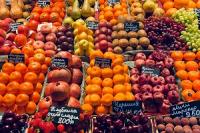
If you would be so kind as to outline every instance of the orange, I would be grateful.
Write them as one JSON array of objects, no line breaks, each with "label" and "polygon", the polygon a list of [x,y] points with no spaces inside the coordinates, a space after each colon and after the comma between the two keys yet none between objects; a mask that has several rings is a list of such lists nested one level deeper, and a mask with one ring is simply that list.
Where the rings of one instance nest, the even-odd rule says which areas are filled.
[{"label": "orange", "polygon": [[193,99],[193,95],[196,93],[192,90],[190,89],[186,89],[182,91],[181,94],[183,97],[185,101],[192,101]]},{"label": "orange", "polygon": [[30,95],[33,93],[34,88],[32,83],[30,82],[24,82],[20,84],[20,89],[19,87],[20,93],[22,93]]},{"label": "orange", "polygon": [[35,51],[34,49],[34,54],[39,53],[41,53],[45,55],[45,51],[42,49],[36,49]]},{"label": "orange", "polygon": [[29,96],[26,94],[18,94],[16,98],[16,105],[19,106],[25,106],[29,101]]},{"label": "orange", "polygon": [[6,93],[6,89],[7,89],[5,84],[1,83],[0,84],[0,95],[4,95]]},{"label": "orange", "polygon": [[124,73],[128,73],[129,68],[128,67],[127,65],[123,64],[124,72]]},{"label": "orange", "polygon": [[125,93],[126,89],[124,85],[120,84],[115,85],[113,88],[113,92],[115,96],[117,93]]},{"label": "orange", "polygon": [[112,61],[116,58],[116,54],[115,54],[111,52],[105,52],[103,56],[105,58],[112,59]]},{"label": "orange", "polygon": [[183,58],[187,61],[191,61],[195,60],[196,56],[196,54],[194,52],[188,51],[186,53],[185,51]]},{"label": "orange", "polygon": [[97,94],[91,94],[90,97],[90,101],[93,106],[96,106],[100,104],[100,96]]},{"label": "orange", "polygon": [[91,68],[91,72],[87,73],[92,77],[101,77],[101,69],[99,67],[95,66]]},{"label": "orange", "polygon": [[104,56],[102,52],[103,51],[97,50],[95,50],[91,52],[90,56],[90,60],[95,59],[97,57],[101,57],[102,58]]},{"label": "orange", "polygon": [[102,95],[107,94],[112,94],[113,96],[113,89],[110,87],[104,87],[102,90]]},{"label": "orange", "polygon": [[3,102],[6,107],[10,107],[14,105],[16,100],[16,96],[13,94],[12,94],[9,93],[5,94],[3,98]]},{"label": "orange", "polygon": [[183,61],[175,61],[174,64],[174,66],[177,71],[180,70],[185,70],[185,62]]},{"label": "orange", "polygon": [[90,66],[95,66],[95,59],[92,59],[90,62]]},{"label": "orange", "polygon": [[90,76],[87,76],[85,80],[87,85],[92,83],[91,78]]},{"label": "orange", "polygon": [[45,77],[44,73],[39,73],[38,78],[38,82],[43,83],[44,83]]},{"label": "orange", "polygon": [[167,10],[174,7],[174,2],[170,1],[168,1],[164,3],[163,6],[164,9]]},{"label": "orange", "polygon": [[105,106],[111,106],[112,104],[113,99],[113,95],[108,93],[104,95],[103,95],[101,99],[101,103]]},{"label": "orange", "polygon": [[93,83],[91,84],[95,84],[101,86],[102,82],[101,78],[99,77],[93,77],[91,82]]},{"label": "orange", "polygon": [[90,103],[90,94],[88,95],[86,95],[84,99],[84,103]]},{"label": "orange", "polygon": [[48,66],[50,66],[51,62],[51,58],[49,57],[45,57],[45,59],[44,63]]},{"label": "orange", "polygon": [[2,83],[7,84],[9,81],[9,75],[7,73],[1,72],[0,73],[0,83]]},{"label": "orange", "polygon": [[114,101],[125,101],[126,99],[126,95],[123,93],[117,93],[114,97]]},{"label": "orange", "polygon": [[188,73],[184,70],[180,70],[176,72],[176,76],[182,80],[187,80],[188,78]]},{"label": "orange", "polygon": [[40,94],[36,91],[34,91],[31,97],[31,100],[36,103],[38,103],[40,99]]},{"label": "orange", "polygon": [[124,73],[124,69],[123,66],[119,65],[117,65],[113,67],[113,73],[116,74],[123,74]]},{"label": "orange", "polygon": [[102,78],[112,78],[113,76],[113,72],[111,68],[103,68],[101,72]]},{"label": "orange", "polygon": [[187,61],[185,67],[186,65],[186,69],[189,71],[197,71],[199,67],[198,65],[199,64],[194,61]]},{"label": "orange", "polygon": [[41,93],[43,85],[42,87],[42,84],[40,82],[37,82],[36,86],[35,84],[35,91],[38,91],[36,92]]},{"label": "orange", "polygon": [[30,72],[34,72],[38,74],[39,73],[41,72],[41,64],[37,62],[34,61],[34,62],[29,63],[28,68],[28,69]]},{"label": "orange", "polygon": [[101,94],[101,87],[98,85],[90,85],[86,86],[86,90],[85,88],[86,94],[91,94],[96,93],[97,94]]},{"label": "orange", "polygon": [[13,48],[10,53],[15,54],[22,54],[22,51],[21,50],[17,48]]},{"label": "orange", "polygon": [[118,74],[117,74],[113,76],[113,83],[116,84],[124,84],[125,83],[125,79],[124,75]]},{"label": "orange", "polygon": [[113,87],[113,82],[111,78],[105,78],[102,83],[102,87]]},{"label": "orange", "polygon": [[165,14],[166,14],[166,16],[170,17],[174,14],[176,13],[177,9],[175,8],[171,8],[167,10]]},{"label": "orange", "polygon": [[[112,63],[112,66],[114,67],[114,66],[116,66],[116,65],[122,65],[124,60],[123,60],[123,57],[117,56],[117,58],[115,58]],[[119,57],[119,58],[118,58]]]},{"label": "orange", "polygon": [[199,79],[199,72],[197,71],[192,71],[188,72],[188,74],[189,80],[194,81],[198,79]]},{"label": "orange", "polygon": [[38,82],[38,77],[36,73],[32,72],[27,72],[24,76],[24,81],[27,81],[32,83],[35,84]]},{"label": "orange", "polygon": [[41,72],[45,74],[45,72],[46,74],[48,70],[48,66],[45,64],[44,63],[41,67]]},{"label": "orange", "polygon": [[110,22],[112,26],[116,25],[118,21],[116,21],[118,20],[114,18],[110,20]]},{"label": "orange", "polygon": [[15,81],[19,82],[19,83],[23,81],[23,78],[21,73],[17,71],[15,71],[11,73],[10,76],[10,81]]},{"label": "orange", "polygon": [[135,100],[135,96],[130,92],[127,92],[125,93],[126,97],[126,101],[134,101]]},{"label": "orange", "polygon": [[196,54],[196,59],[200,60],[200,52],[199,50]]},{"label": "orange", "polygon": [[126,83],[124,84],[126,91],[127,91],[131,92],[132,88],[130,83]]},{"label": "orange", "polygon": [[114,9],[110,6],[106,6],[104,9],[105,12],[110,11],[112,11]]},{"label": "orange", "polygon": [[84,114],[92,115],[94,111],[93,107],[89,104],[85,103],[87,104],[83,104],[81,107],[81,110],[83,110]]},{"label": "orange", "polygon": [[111,11],[106,11],[105,15],[104,13],[104,18],[108,21],[112,20],[114,15],[113,16],[113,12]]},{"label": "orange", "polygon": [[23,63],[18,63],[17,65],[16,63],[15,70],[16,71],[17,71],[21,73],[21,74],[25,74],[27,72],[27,68],[25,64]]},{"label": "orange", "polygon": [[28,103],[25,110],[26,110],[26,113],[30,115],[34,114],[37,108],[37,105],[32,101],[28,102]]},{"label": "orange", "polygon": [[[0,95],[0,108],[3,104],[3,97],[4,96]],[[1,108],[0,111],[1,113]]]},{"label": "orange", "polygon": [[108,110],[105,106],[101,105],[99,106],[97,106],[95,110],[95,113],[98,115],[107,114],[108,112]]},{"label": "orange", "polygon": [[116,12],[115,10],[114,17],[117,18],[119,18],[117,17],[123,14],[123,12],[119,10],[118,10]]},{"label": "orange", "polygon": [[198,91],[191,96],[193,96],[193,100],[197,100],[196,101],[200,100],[200,91]]},{"label": "orange", "polygon": [[34,49],[32,45],[26,45],[22,48],[22,52],[27,55],[29,56],[27,57],[32,57],[34,53]]},{"label": "orange", "polygon": [[171,57],[172,57],[174,61],[182,61],[183,57],[183,52],[181,51],[174,51],[171,53]]},{"label": "orange", "polygon": [[114,4],[114,8],[113,11],[118,11],[123,9],[121,5],[120,4],[116,4],[115,6]]},{"label": "orange", "polygon": [[196,2],[196,7],[199,8],[200,8],[200,0],[198,0],[197,4]]},{"label": "orange", "polygon": [[7,62],[5,63],[4,63],[2,67],[2,71],[8,74],[9,74],[15,70],[15,68],[14,64]]},{"label": "orange", "polygon": [[130,82],[130,78],[128,74],[124,74],[125,79],[125,83],[129,83]]},{"label": "orange", "polygon": [[193,82],[193,89],[196,91],[200,91],[200,80],[198,79],[194,81]]},{"label": "orange", "polygon": [[193,83],[189,80],[182,80],[180,84],[181,84],[182,89],[192,89]]},{"label": "orange", "polygon": [[7,86],[7,92],[13,94],[18,94],[20,86],[20,84],[18,82],[14,81],[10,82]]},{"label": "orange", "polygon": [[39,62],[41,64],[43,64],[45,61],[45,55],[41,53],[37,53],[32,57],[34,57],[34,61]]}]

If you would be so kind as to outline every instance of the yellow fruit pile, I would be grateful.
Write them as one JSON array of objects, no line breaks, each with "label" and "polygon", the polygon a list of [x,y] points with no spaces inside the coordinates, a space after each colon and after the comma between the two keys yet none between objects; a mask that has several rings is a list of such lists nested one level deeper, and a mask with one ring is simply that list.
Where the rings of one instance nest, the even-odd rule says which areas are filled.
[{"label": "yellow fruit pile", "polygon": [[[131,101],[135,100],[135,98],[131,91],[131,87],[130,80],[128,73],[128,66],[123,64],[124,59],[122,55],[118,55],[111,52],[107,52],[104,54],[99,50],[95,50],[97,51],[92,52],[90,56],[90,65],[87,69],[86,86],[85,90],[86,94],[84,101],[84,103],[82,106],[82,110],[87,113],[92,114],[95,110],[95,114],[107,114],[111,108],[112,104],[112,101]],[[97,57],[111,59],[112,61],[111,68],[107,67],[108,68],[101,68],[97,66],[95,66],[95,58]]]}]

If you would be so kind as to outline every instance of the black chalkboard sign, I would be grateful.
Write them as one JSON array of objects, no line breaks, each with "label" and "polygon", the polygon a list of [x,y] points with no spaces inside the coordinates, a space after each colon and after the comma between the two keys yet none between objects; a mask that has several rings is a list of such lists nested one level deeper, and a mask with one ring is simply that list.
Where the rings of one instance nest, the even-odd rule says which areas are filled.
[{"label": "black chalkboard sign", "polygon": [[48,114],[48,116],[52,118],[53,122],[61,124],[73,125],[79,122],[80,109],[76,108],[68,107],[60,107],[52,106],[49,111]]},{"label": "black chalkboard sign", "polygon": [[136,115],[140,113],[141,111],[142,113],[142,103],[139,101],[114,101],[113,100],[112,105],[113,112],[125,112],[123,113],[128,112],[130,112]]},{"label": "black chalkboard sign", "polygon": [[88,28],[92,30],[96,30],[98,28],[98,24],[100,23],[93,21],[86,21],[86,24]]},{"label": "black chalkboard sign", "polygon": [[200,101],[192,101],[194,102],[189,102],[181,104],[170,106],[170,113],[171,117],[200,117]]},{"label": "black chalkboard sign", "polygon": [[194,11],[197,15],[198,19],[198,25],[200,30],[200,9],[196,9],[198,8],[194,9]]},{"label": "black chalkboard sign", "polygon": [[45,7],[50,5],[50,0],[38,0],[38,5],[41,7]]},{"label": "black chalkboard sign", "polygon": [[101,68],[104,68],[111,67],[112,61],[111,59],[106,58],[102,58],[96,57],[95,60],[95,66],[97,66]]},{"label": "black chalkboard sign", "polygon": [[139,23],[137,22],[126,22],[125,21],[124,26],[126,32],[134,31],[138,31],[139,29]]},{"label": "black chalkboard sign", "polygon": [[6,4],[8,7],[11,3],[10,2],[10,0],[6,0]]},{"label": "black chalkboard sign", "polygon": [[117,3],[120,3],[120,0],[108,0],[108,5],[113,5]]},{"label": "black chalkboard sign", "polygon": [[11,23],[10,26],[10,30],[8,31],[12,32],[16,32],[18,28],[19,25],[23,25],[23,22],[17,22],[15,23]]},{"label": "black chalkboard sign", "polygon": [[145,67],[147,66],[142,66],[141,73],[150,74],[152,76],[159,76],[160,74],[160,70],[155,68]]},{"label": "black chalkboard sign", "polygon": [[1,71],[3,64],[6,62],[4,61],[0,61],[0,69]]},{"label": "black chalkboard sign", "polygon": [[25,62],[25,59],[24,54],[9,54],[8,57],[8,61],[16,64],[17,63],[23,62],[21,63]]},{"label": "black chalkboard sign", "polygon": [[68,59],[67,58],[63,58],[55,57],[52,61],[51,67],[54,68],[67,68],[68,64]]}]

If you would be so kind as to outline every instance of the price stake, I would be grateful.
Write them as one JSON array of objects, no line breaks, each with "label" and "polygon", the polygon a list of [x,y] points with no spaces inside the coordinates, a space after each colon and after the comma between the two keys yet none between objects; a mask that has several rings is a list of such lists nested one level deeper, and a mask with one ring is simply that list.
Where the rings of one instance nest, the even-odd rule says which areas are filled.
[{"label": "price stake", "polygon": [[155,68],[145,67],[147,66],[142,66],[141,73],[148,74],[150,74],[152,76],[159,76],[160,74],[160,70]]},{"label": "price stake", "polygon": [[200,9],[196,9],[198,8],[194,9],[194,11],[197,15],[198,19],[198,24],[200,29]]},{"label": "price stake", "polygon": [[71,125],[77,124],[79,121],[80,109],[76,108],[68,107],[60,107],[52,106],[49,111],[48,114],[48,116],[52,118],[53,122],[60,124],[64,124]]},{"label": "price stake", "polygon": [[86,24],[88,28],[92,30],[96,30],[98,27],[98,22],[92,21],[86,21]]},{"label": "price stake", "polygon": [[127,113],[125,112],[130,112],[135,115],[140,114],[138,113],[142,112],[142,103],[139,101],[114,101],[113,100],[112,105],[113,112],[122,112]]},{"label": "price stake", "polygon": [[38,0],[38,5],[41,7],[45,7],[50,5],[50,0]]},{"label": "price stake", "polygon": [[139,29],[139,23],[137,22],[126,22],[125,21],[124,26],[126,32],[134,31],[138,31]]},{"label": "price stake", "polygon": [[8,57],[8,61],[16,64],[16,63],[20,63],[23,62],[21,63],[25,62],[25,59],[24,54],[9,54]]},{"label": "price stake", "polygon": [[51,67],[54,68],[67,68],[68,64],[68,59],[66,58],[61,58],[57,57],[53,59]]},{"label": "price stake", "polygon": [[170,106],[170,113],[171,117],[200,117],[200,101],[196,101],[192,102],[188,102],[181,104]]},{"label": "price stake", "polygon": [[97,66],[101,68],[104,68],[111,67],[112,61],[111,59],[106,58],[102,58],[96,57],[95,60],[95,66]]},{"label": "price stake", "polygon": [[10,0],[6,0],[6,4],[8,7],[11,3],[10,2]]},{"label": "price stake", "polygon": [[121,2],[118,0],[108,0],[108,5],[113,5]]},{"label": "price stake", "polygon": [[15,32],[16,32],[18,28],[19,25],[23,25],[23,22],[17,22],[15,23],[11,23],[10,26],[10,30],[8,31]]}]

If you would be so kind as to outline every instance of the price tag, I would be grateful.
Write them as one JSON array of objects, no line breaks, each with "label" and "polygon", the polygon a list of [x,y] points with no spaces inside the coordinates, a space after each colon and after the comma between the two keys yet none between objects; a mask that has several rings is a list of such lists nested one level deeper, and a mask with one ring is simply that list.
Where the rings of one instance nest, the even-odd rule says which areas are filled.
[{"label": "price tag", "polygon": [[15,23],[11,23],[10,26],[10,30],[8,31],[15,32],[16,32],[18,28],[19,25],[23,25],[23,22],[17,22]]},{"label": "price tag", "polygon": [[112,61],[111,59],[103,58],[96,57],[95,60],[95,66],[97,66],[101,68],[104,68],[111,67]]},{"label": "price tag", "polygon": [[120,0],[108,0],[108,5],[113,5],[117,3],[120,3]]},{"label": "price tag", "polygon": [[53,59],[51,67],[54,68],[67,68],[68,64],[68,59],[66,58],[61,58],[57,57]]},{"label": "price tag", "polygon": [[10,2],[10,0],[6,0],[6,4],[8,7],[11,3]]},{"label": "price tag", "polygon": [[171,117],[200,117],[200,101],[196,101],[192,102],[189,102],[181,104],[170,106],[170,113]]},{"label": "price tag", "polygon": [[16,64],[17,63],[24,62],[25,60],[24,54],[9,54],[8,57],[8,61]]},{"label": "price tag", "polygon": [[126,22],[125,21],[124,26],[126,32],[134,31],[138,31],[139,29],[139,23],[137,22]]},{"label": "price tag", "polygon": [[98,22],[92,21],[86,21],[86,24],[88,28],[92,30],[96,30],[98,27]]},{"label": "price tag", "polygon": [[80,109],[76,108],[68,107],[58,107],[52,106],[49,111],[48,114],[48,116],[52,118],[53,122],[60,124],[74,125],[75,124],[79,122]]},{"label": "price tag", "polygon": [[45,7],[50,5],[50,0],[38,0],[38,5],[41,7]]},{"label": "price tag", "polygon": [[198,8],[194,9],[194,11],[197,15],[198,19],[198,24],[200,29],[200,9],[196,9]]},{"label": "price tag", "polygon": [[155,68],[145,67],[147,66],[142,66],[141,73],[150,74],[152,76],[159,76],[160,74],[160,70]]},{"label": "price tag", "polygon": [[112,106],[113,112],[125,112],[123,113],[129,112],[133,113],[135,115],[140,114],[138,113],[142,112],[142,103],[139,101],[114,101],[113,103],[112,101]]}]

